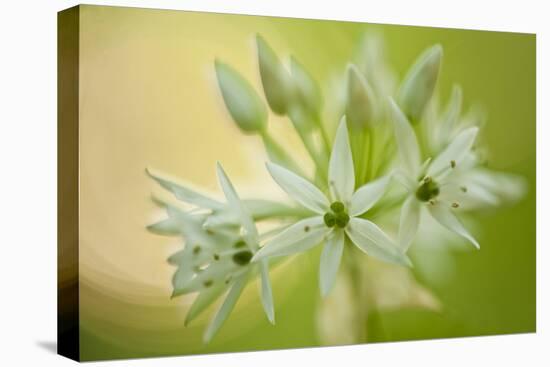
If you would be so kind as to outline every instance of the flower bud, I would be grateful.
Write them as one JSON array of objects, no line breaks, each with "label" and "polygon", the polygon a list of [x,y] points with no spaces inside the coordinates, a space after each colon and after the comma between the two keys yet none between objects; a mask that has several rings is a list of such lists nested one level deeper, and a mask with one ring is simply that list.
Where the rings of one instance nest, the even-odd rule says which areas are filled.
[{"label": "flower bud", "polygon": [[290,58],[290,68],[295,90],[295,97],[297,98],[297,102],[301,104],[304,108],[314,115],[318,115],[323,103],[322,93],[318,84],[303,66],[293,57]]},{"label": "flower bud", "polygon": [[398,99],[400,107],[413,124],[419,121],[429,101],[433,94],[437,81],[440,68],[443,51],[441,45],[435,45],[424,52],[416,61],[407,74],[401,86]]},{"label": "flower bud", "polygon": [[355,128],[360,129],[368,127],[374,123],[375,111],[374,93],[364,76],[359,71],[355,65],[348,65],[348,82],[347,89],[346,112],[347,121]]},{"label": "flower bud", "polygon": [[220,89],[226,106],[232,118],[241,130],[248,133],[260,132],[264,129],[267,122],[267,112],[265,106],[258,95],[249,83],[235,70],[231,67],[217,60],[215,60],[215,67],[218,84]]},{"label": "flower bud", "polygon": [[282,115],[287,114],[289,102],[291,98],[291,92],[292,86],[289,74],[285,69],[275,53],[260,35],[256,36],[260,74],[265,96],[272,111],[277,114]]}]

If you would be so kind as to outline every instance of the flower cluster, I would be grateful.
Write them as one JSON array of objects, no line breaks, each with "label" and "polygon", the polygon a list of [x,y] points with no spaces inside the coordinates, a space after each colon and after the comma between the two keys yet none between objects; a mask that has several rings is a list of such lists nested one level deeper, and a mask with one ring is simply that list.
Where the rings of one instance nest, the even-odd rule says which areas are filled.
[{"label": "flower cluster", "polygon": [[[332,289],[345,252],[354,248],[377,260],[405,267],[413,266],[407,252],[424,225],[423,217],[428,215],[443,227],[479,248],[479,243],[459,218],[471,212],[521,197],[525,186],[519,177],[493,171],[485,167],[478,141],[483,119],[479,113],[462,114],[462,91],[456,86],[446,107],[440,114],[435,92],[443,54],[442,46],[432,46],[420,56],[400,83],[385,62],[378,39],[366,39],[358,59],[348,65],[340,85],[325,93],[306,68],[292,56],[286,65],[262,37],[256,36],[260,77],[267,106],[249,82],[230,66],[216,59],[215,68],[218,85],[230,116],[243,133],[260,136],[270,161],[265,165],[275,183],[286,193],[293,203],[288,205],[267,200],[241,199],[221,165],[217,166],[218,179],[226,200],[221,202],[151,169],[146,170],[150,177],[187,206],[183,207],[176,203],[160,202],[168,214],[167,218],[148,227],[152,232],[184,238],[184,248],[169,258],[169,263],[177,267],[173,279],[173,297],[198,292],[185,323],[192,321],[219,298],[226,295],[203,337],[209,342],[230,314],[247,283],[256,276],[260,278],[262,304],[269,322],[275,322],[273,296],[269,276],[270,268],[285,258],[322,244],[319,272],[319,289],[325,297]],[[314,164],[314,173],[308,178],[301,162],[296,162],[291,154],[272,137],[268,128],[268,106],[273,114],[287,117]],[[280,223],[270,231],[260,234],[256,224],[264,219]],[[397,229],[384,228],[378,220],[385,216],[396,216]],[[328,119],[324,111],[331,103],[338,116]],[[330,96],[326,105],[324,95]]]}]

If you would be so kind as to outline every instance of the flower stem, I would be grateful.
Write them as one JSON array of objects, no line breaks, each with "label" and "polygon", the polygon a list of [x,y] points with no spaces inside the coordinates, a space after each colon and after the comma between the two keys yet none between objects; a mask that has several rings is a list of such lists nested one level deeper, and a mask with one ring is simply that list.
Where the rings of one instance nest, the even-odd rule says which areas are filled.
[{"label": "flower stem", "polygon": [[267,130],[263,130],[259,133],[262,139],[267,153],[270,160],[278,164],[282,165],[286,167],[295,173],[304,177],[305,177],[304,173],[295,162],[279,144],[272,138]]}]

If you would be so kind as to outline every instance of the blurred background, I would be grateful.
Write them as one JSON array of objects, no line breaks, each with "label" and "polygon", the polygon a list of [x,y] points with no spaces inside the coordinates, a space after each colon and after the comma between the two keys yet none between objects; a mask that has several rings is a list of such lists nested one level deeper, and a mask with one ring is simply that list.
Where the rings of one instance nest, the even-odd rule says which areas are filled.
[{"label": "blurred background", "polygon": [[[243,196],[283,197],[264,170],[265,157],[258,137],[243,135],[230,120],[215,83],[213,65],[215,57],[234,66],[261,93],[253,36],[259,32],[281,56],[293,54],[322,84],[328,94],[348,63],[365,33],[377,33],[385,39],[388,60],[400,77],[425,47],[440,42],[445,51],[438,89],[443,100],[447,99],[454,83],[463,86],[465,107],[480,103],[489,117],[482,137],[487,146],[489,167],[523,175],[530,185],[526,197],[516,205],[478,216],[481,250],[455,253],[455,274],[444,283],[416,273],[417,280],[433,291],[443,306],[439,311],[409,309],[378,312],[369,323],[370,342],[527,332],[535,331],[535,39],[533,35],[261,17],[122,8],[82,6],[80,29],[80,150],[80,306],[82,359],[103,359],[314,346],[320,344],[315,318],[320,296],[317,288],[318,250],[301,256],[272,273],[277,321],[276,327],[269,325],[262,312],[256,283],[251,283],[219,335],[206,347],[200,340],[211,311],[186,328],[182,323],[193,296],[170,300],[172,268],[165,259],[182,245],[178,240],[152,235],[144,227],[162,215],[149,199],[156,188],[143,172],[148,166],[186,180],[218,196],[214,165],[219,159]],[[311,164],[286,120],[270,116],[270,129],[306,166]]]}]

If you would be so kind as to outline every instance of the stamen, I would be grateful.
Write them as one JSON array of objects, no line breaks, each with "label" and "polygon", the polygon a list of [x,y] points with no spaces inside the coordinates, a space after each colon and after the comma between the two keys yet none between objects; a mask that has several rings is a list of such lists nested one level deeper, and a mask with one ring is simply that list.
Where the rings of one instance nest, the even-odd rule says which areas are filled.
[{"label": "stamen", "polygon": [[455,160],[451,160],[450,162],[451,168],[455,168],[456,166],[456,162]]},{"label": "stamen", "polygon": [[429,200],[429,204],[433,206],[434,205],[436,204],[435,200]]},{"label": "stamen", "polygon": [[309,232],[310,228],[309,226],[305,226],[304,229],[305,232]]},{"label": "stamen", "polygon": [[218,261],[220,258],[221,257],[217,254],[214,254],[213,256],[214,260]]},{"label": "stamen", "polygon": [[458,208],[459,207],[459,203],[455,202],[454,201],[451,205],[452,208]]},{"label": "stamen", "polygon": [[201,249],[200,245],[196,245],[193,249],[193,253],[194,255],[198,255],[201,251]]},{"label": "stamen", "polygon": [[466,193],[467,191],[467,187],[465,186],[461,186],[460,189],[463,193]]},{"label": "stamen", "polygon": [[205,287],[209,287],[213,284],[213,280],[207,280],[206,281],[205,280],[203,284]]},{"label": "stamen", "polygon": [[429,183],[433,180],[432,179],[430,176],[426,176],[426,178],[425,176],[423,180],[424,182],[425,183]]},{"label": "stamen", "polygon": [[232,260],[238,265],[239,265],[243,266],[248,264],[252,258],[253,256],[252,252],[248,251],[242,251],[233,255]]}]

